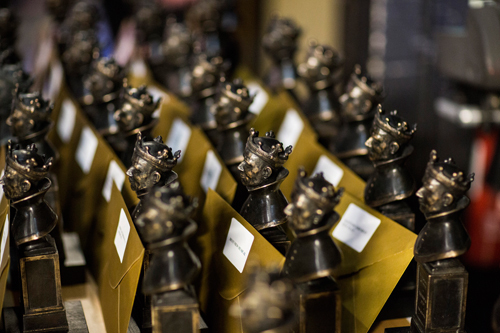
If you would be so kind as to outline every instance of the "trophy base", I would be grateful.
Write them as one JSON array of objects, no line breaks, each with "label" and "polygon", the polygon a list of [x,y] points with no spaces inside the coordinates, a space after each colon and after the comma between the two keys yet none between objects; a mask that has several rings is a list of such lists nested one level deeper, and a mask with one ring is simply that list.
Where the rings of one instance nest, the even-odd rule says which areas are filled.
[{"label": "trophy base", "polygon": [[[15,307],[5,308],[3,311],[3,324],[4,332],[14,333],[29,332],[57,332],[80,333],[88,333],[88,329],[82,306],[80,301],[69,301],[64,303],[66,315],[63,310],[64,319],[61,315],[61,311],[56,311],[52,317],[47,317],[42,314],[35,318],[34,315],[22,315],[22,307]],[[66,322],[65,326],[58,326],[62,321]],[[54,320],[59,320],[59,323],[52,321]]]},{"label": "trophy base", "polygon": [[142,289],[143,281],[145,272],[149,267],[151,256],[151,250],[145,249],[143,263],[138,285],[139,285],[134,302],[132,312],[132,316],[141,333],[152,333],[151,305],[151,295],[143,295]]},{"label": "trophy base", "polygon": [[168,331],[177,332],[185,332],[200,333],[200,321],[199,306],[195,297],[185,290],[175,290],[177,291],[166,292],[162,294],[152,296],[152,311],[153,333],[160,333]]}]

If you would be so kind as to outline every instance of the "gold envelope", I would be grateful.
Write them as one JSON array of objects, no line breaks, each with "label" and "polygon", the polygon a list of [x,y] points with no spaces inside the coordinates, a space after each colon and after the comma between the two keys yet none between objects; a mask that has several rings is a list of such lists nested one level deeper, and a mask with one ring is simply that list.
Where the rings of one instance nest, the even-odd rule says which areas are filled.
[{"label": "gold envelope", "polygon": [[[197,253],[202,263],[202,270],[199,287],[200,307],[211,332],[243,332],[240,319],[231,317],[227,311],[232,304],[239,302],[239,297],[245,292],[248,263],[258,261],[264,266],[276,266],[281,267],[285,258],[247,222],[225,201],[215,191],[209,190],[203,212],[203,221],[200,225],[197,235],[195,248],[202,251]],[[254,237],[253,241],[243,273],[239,272],[223,254],[224,245],[232,218],[238,220]]]},{"label": "gold envelope", "polygon": [[[99,272],[97,276],[97,281],[99,292],[99,296],[104,320],[107,332],[126,333],[128,328],[142,265],[144,253],[144,248],[134,225],[128,212],[127,207],[123,198],[117,187],[113,185],[107,214],[106,225],[102,239],[102,250],[99,254]],[[120,261],[115,243],[115,239],[122,209],[126,213],[127,222],[130,227],[129,235],[123,255],[123,261]]]},{"label": "gold envelope", "polygon": [[[345,192],[341,201],[335,209],[342,217],[350,204],[354,204],[381,220],[380,224],[363,250],[359,253],[347,245],[336,239],[334,240],[343,253],[343,259],[341,267],[338,271],[338,282],[341,289],[343,310],[342,315],[342,332],[366,333],[371,326],[413,257],[413,247],[417,236],[412,232],[367,206],[358,199]],[[338,223],[331,230],[335,229]]]}]

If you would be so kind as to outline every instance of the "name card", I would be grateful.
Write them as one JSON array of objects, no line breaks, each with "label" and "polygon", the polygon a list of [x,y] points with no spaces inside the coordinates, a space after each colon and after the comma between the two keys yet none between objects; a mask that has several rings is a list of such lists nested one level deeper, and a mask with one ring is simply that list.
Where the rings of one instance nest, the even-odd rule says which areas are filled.
[{"label": "name card", "polygon": [[9,216],[7,213],[6,218],[4,224],[0,247],[0,268],[3,264],[3,258],[5,251],[7,242],[8,234],[9,236],[9,231],[10,223]]},{"label": "name card", "polygon": [[155,86],[149,86],[147,89],[150,95],[151,94],[152,95],[154,100],[156,101],[158,98],[162,98],[160,105],[161,108],[161,105],[169,100],[169,95],[157,87]]},{"label": "name card", "polygon": [[200,179],[201,186],[206,193],[210,187],[213,190],[215,190],[217,186],[221,172],[222,172],[222,166],[219,162],[215,154],[212,150],[209,150],[206,155],[205,163],[203,168],[201,180]]},{"label": "name card", "polygon": [[112,160],[109,165],[107,174],[105,182],[103,187],[102,194],[108,203],[111,197],[112,187],[113,182],[115,183],[119,191],[121,191],[125,180],[125,174],[115,160]]},{"label": "name card", "polygon": [[[48,81],[46,84],[46,88],[43,93],[43,97],[53,102],[55,101],[60,92],[61,87],[63,78],[63,69],[62,65],[60,61],[53,61],[50,69]],[[51,46],[50,52],[52,52],[52,44]]]},{"label": "name card", "polygon": [[85,174],[88,174],[91,168],[95,154],[98,144],[98,140],[92,131],[89,127],[84,127],[81,134],[79,144],[78,144],[75,157],[80,167]]},{"label": "name card", "polygon": [[65,99],[62,104],[57,126],[57,131],[59,136],[64,143],[68,143],[71,138],[73,131],[75,122],[76,114],[76,107],[70,99]]},{"label": "name card", "polygon": [[132,74],[137,77],[145,77],[147,74],[147,68],[145,63],[144,60],[140,59],[141,60],[136,60],[132,62],[131,61],[130,69]]},{"label": "name card", "polygon": [[355,204],[351,203],[346,210],[337,226],[332,232],[332,236],[352,248],[358,252],[362,252],[380,224],[381,220],[359,207]]},{"label": "name card", "polygon": [[317,173],[322,172],[325,179],[329,182],[333,184],[336,189],[343,176],[344,172],[343,170],[326,156],[325,155],[321,155],[314,169],[313,174]]},{"label": "name card", "polygon": [[119,222],[114,241],[114,244],[119,257],[121,264],[123,261],[123,259],[130,232],[130,225],[127,217],[125,212],[122,207],[120,214]]},{"label": "name card", "polygon": [[253,113],[257,115],[261,112],[267,103],[269,99],[269,95],[267,93],[258,83],[254,82],[250,82],[246,85],[249,91],[251,96],[255,96],[253,101],[248,110]]},{"label": "name card", "polygon": [[238,221],[234,218],[232,218],[229,230],[223,251],[224,256],[231,262],[240,273],[244,272],[243,271],[249,254],[254,240],[254,236]]},{"label": "name card", "polygon": [[191,134],[191,129],[185,122],[178,118],[173,121],[168,137],[166,141],[166,145],[170,147],[174,152],[181,149],[181,155],[178,160],[179,164],[182,160],[185,154],[186,150]]},{"label": "name card", "polygon": [[277,135],[277,139],[283,143],[284,147],[286,147],[289,145],[295,146],[302,132],[304,125],[302,120],[297,111],[293,109],[289,109],[287,112]]}]

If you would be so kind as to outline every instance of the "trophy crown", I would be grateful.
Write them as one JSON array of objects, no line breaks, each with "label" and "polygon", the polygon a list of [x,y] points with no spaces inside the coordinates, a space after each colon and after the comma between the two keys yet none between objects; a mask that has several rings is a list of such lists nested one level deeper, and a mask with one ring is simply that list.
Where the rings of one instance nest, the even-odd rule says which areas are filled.
[{"label": "trophy crown", "polygon": [[474,179],[474,173],[467,175],[461,170],[456,165],[452,158],[448,158],[441,162],[440,163],[436,150],[431,150],[430,157],[426,170],[424,178],[434,179],[436,180],[452,192],[463,194],[469,189],[471,184]]},{"label": "trophy crown", "polygon": [[111,57],[109,58],[103,57],[98,60],[95,64],[95,70],[109,79],[115,82],[121,81],[124,77],[123,68],[117,63],[115,59]]},{"label": "trophy crown", "polygon": [[375,116],[373,124],[373,128],[379,128],[390,134],[392,136],[398,141],[408,141],[412,138],[414,133],[416,132],[417,126],[416,124],[410,125],[399,116],[396,109],[387,113],[385,110],[384,111],[379,103],[377,112]]},{"label": "trophy crown", "polygon": [[191,74],[191,86],[193,91],[197,92],[201,92],[205,89],[216,87],[220,81],[225,81],[225,74],[230,66],[230,62],[223,59],[220,55],[214,56],[209,56],[205,53],[201,53],[196,56],[194,60],[194,65]]},{"label": "trophy crown", "polygon": [[250,92],[241,79],[236,79],[231,82],[223,82],[217,101],[211,108],[211,111],[214,115],[219,126],[224,126],[247,119],[247,115],[249,114],[248,107],[253,103],[254,96],[250,96]]},{"label": "trophy crown", "polygon": [[292,146],[290,145],[283,149],[283,143],[282,143],[275,139],[274,131],[267,132],[264,137],[259,137],[259,132],[252,127],[249,132],[249,136],[247,140],[246,149],[263,159],[263,160],[274,168],[278,168],[283,166],[283,164],[287,161],[289,156],[292,152]]},{"label": "trophy crown", "polygon": [[325,212],[331,211],[339,202],[344,192],[344,188],[340,188],[336,191],[333,185],[325,179],[322,172],[317,173],[308,178],[305,170],[302,166],[299,170],[299,176],[296,180],[294,192],[298,192],[305,193],[310,200],[315,202],[318,207]]},{"label": "trophy crown", "polygon": [[125,84],[123,96],[123,99],[137,109],[145,118],[150,117],[153,113],[159,106],[161,102],[162,98],[160,96],[155,102],[153,97],[148,91],[146,85],[142,85],[137,88],[128,86]]},{"label": "trophy crown", "polygon": [[39,155],[35,144],[30,144],[23,150],[19,145],[13,146],[11,141],[9,139],[8,146],[8,150],[6,158],[6,164],[20,174],[32,181],[37,181],[45,178],[53,162],[53,157],[45,158],[45,155]]},{"label": "trophy crown", "polygon": [[145,141],[145,140],[140,131],[137,136],[136,144],[134,150],[133,159],[142,159],[150,163],[155,167],[160,170],[164,172],[171,170],[177,163],[178,158],[180,157],[181,151],[179,150],[172,154],[172,149],[163,143],[161,135],[157,137],[151,141]]},{"label": "trophy crown", "polygon": [[[308,55],[306,61],[298,66],[298,74],[310,84],[316,84],[318,89],[323,89],[334,84],[334,74],[341,64],[342,60],[339,53],[334,49],[327,45],[319,45],[316,41],[312,40],[309,45]],[[323,82],[323,84],[318,84],[318,82]]]},{"label": "trophy crown", "polygon": [[[44,121],[48,121],[52,112],[54,105],[43,99],[41,92],[37,91],[38,92],[34,92],[22,93],[18,92],[14,102],[14,109],[18,110],[27,116],[27,118],[31,119],[35,122]],[[18,85],[17,90],[21,87]]]},{"label": "trophy crown", "polygon": [[265,51],[278,58],[289,58],[297,48],[297,40],[301,33],[300,27],[291,19],[276,15],[272,17],[267,29],[267,31],[262,40],[262,44]]}]

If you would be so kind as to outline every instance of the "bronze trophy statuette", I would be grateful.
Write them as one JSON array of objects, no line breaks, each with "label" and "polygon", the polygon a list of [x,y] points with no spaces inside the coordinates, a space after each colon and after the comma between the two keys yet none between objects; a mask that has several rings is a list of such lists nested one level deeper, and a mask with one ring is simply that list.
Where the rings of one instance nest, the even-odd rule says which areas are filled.
[{"label": "bronze trophy statuette", "polygon": [[147,87],[143,85],[137,88],[126,86],[121,97],[121,104],[114,114],[114,118],[117,123],[120,132],[112,138],[108,137],[110,143],[119,156],[121,160],[127,168],[130,167],[136,139],[137,133],[141,132],[144,137],[150,137],[152,128],[157,124],[157,119],[153,118],[153,114],[158,108],[161,103],[161,98],[154,100],[153,96],[148,93]]},{"label": "bronze trophy statuette", "polygon": [[240,214],[273,245],[284,255],[290,244],[284,228],[287,221],[287,217],[283,209],[289,204],[280,189],[281,184],[289,174],[288,170],[283,167],[292,151],[292,145],[284,148],[282,143],[276,140],[273,131],[269,132],[263,137],[259,137],[259,132],[251,128],[249,134],[244,153],[244,161],[239,164],[240,177],[242,184],[246,186],[249,193],[249,196],[243,205]]},{"label": "bronze trophy statuette", "polygon": [[11,235],[18,249],[19,267],[22,284],[22,294],[24,309],[22,317],[22,332],[29,332],[41,330],[68,330],[68,323],[62,299],[58,252],[54,240],[49,234],[57,223],[57,215],[43,198],[51,186],[50,180],[46,177],[52,162],[52,158],[46,158],[38,154],[35,145],[31,145],[24,149],[9,144],[6,160],[5,174],[0,181],[14,211],[11,217]]},{"label": "bronze trophy statuette", "polygon": [[415,188],[415,181],[403,165],[413,151],[413,146],[409,143],[416,130],[416,125],[410,125],[398,115],[397,111],[385,112],[379,104],[378,111],[375,116],[370,136],[365,144],[368,149],[368,155],[375,167],[374,172],[367,181],[364,195],[365,203],[410,230],[415,231],[415,215],[408,204],[406,199],[413,195]]},{"label": "bronze trophy statuette", "polygon": [[420,209],[425,215],[427,223],[419,234],[414,246],[414,257],[418,264],[417,273],[417,285],[414,316],[413,314],[410,328],[387,329],[386,332],[436,333],[465,333],[465,315],[468,281],[468,273],[457,257],[462,255],[470,248],[470,239],[468,234],[459,218],[461,211],[466,208],[469,203],[469,199],[465,194],[470,187],[474,174],[467,176],[458,168],[451,159],[447,159],[442,162],[438,160],[436,152],[432,150],[423,180],[423,186],[415,193],[419,199]]},{"label": "bronze trophy statuette", "polygon": [[[177,160],[180,156],[180,150],[173,154],[171,148],[164,144],[160,136],[151,141],[145,140],[140,132],[137,135],[137,139],[134,151],[132,157],[132,165],[127,171],[132,190],[136,192],[140,201],[133,210],[131,216],[135,225],[138,218],[142,213],[144,209],[144,202],[147,195],[154,187],[163,187],[177,180],[178,176],[172,169],[177,164]],[[137,292],[133,310],[133,317],[143,332],[151,331],[151,298],[144,295],[140,289]],[[147,248],[144,257],[141,278],[144,276],[144,272],[149,265],[151,252]],[[142,238],[143,243],[147,242]]]},{"label": "bronze trophy statuette", "polygon": [[298,66],[298,75],[304,80],[308,87],[310,92],[308,100],[303,104],[303,111],[319,135],[319,141],[326,146],[334,139],[338,133],[341,124],[340,113],[340,107],[335,89],[342,60],[338,52],[332,48],[326,45],[319,45],[314,41],[310,43],[308,54],[306,61]]},{"label": "bronze trophy statuette", "polygon": [[282,274],[292,280],[297,286],[300,297],[300,304],[298,308],[300,319],[295,332],[299,333],[314,332],[331,332],[340,333],[341,325],[341,301],[339,288],[332,276],[335,270],[341,263],[342,255],[329,234],[330,230],[339,219],[339,214],[332,210],[339,202],[344,190],[342,188],[335,191],[333,185],[324,179],[321,172],[309,178],[304,170],[300,168],[298,177],[291,195],[291,203],[286,207],[285,212],[289,218],[289,226],[296,236],[287,253]]},{"label": "bronze trophy statuette", "polygon": [[248,286],[239,303],[235,303],[229,310],[231,315],[235,317],[241,318],[243,329],[245,333],[287,333],[292,332],[298,321],[300,315],[297,311],[298,299],[298,294],[295,286],[289,279],[280,277],[278,270],[269,269],[268,271],[255,267],[248,277]]},{"label": "bronze trophy statuette", "polygon": [[301,33],[301,29],[296,24],[293,20],[276,16],[274,16],[269,23],[267,30],[262,40],[262,46],[266,53],[271,57],[273,64],[265,78],[266,85],[275,93],[279,93],[283,88],[290,92],[296,100],[294,91],[297,83],[297,76],[294,58],[297,48],[297,40]]},{"label": "bronze trophy statuette", "polygon": [[188,239],[193,236],[197,228],[196,224],[191,218],[197,205],[184,194],[179,183],[176,181],[166,186],[153,188],[146,198],[143,211],[135,221],[142,240],[152,255],[149,261],[149,265],[146,269],[142,286],[143,293],[151,297],[152,333],[161,333],[172,332],[173,327],[178,332],[199,332],[199,325],[200,319],[198,301],[192,284],[201,268],[201,263],[187,243]]},{"label": "bronze trophy statuette", "polygon": [[377,106],[383,99],[383,88],[381,83],[372,81],[369,77],[362,74],[360,66],[356,66],[346,87],[346,91],[339,99],[341,106],[341,114],[343,125],[335,139],[329,144],[329,150],[339,158],[358,175],[365,180],[373,173],[374,169],[373,165],[368,156],[368,150],[365,144],[370,135],[370,131]]}]

